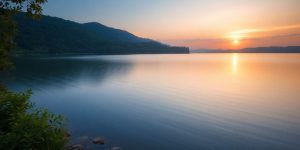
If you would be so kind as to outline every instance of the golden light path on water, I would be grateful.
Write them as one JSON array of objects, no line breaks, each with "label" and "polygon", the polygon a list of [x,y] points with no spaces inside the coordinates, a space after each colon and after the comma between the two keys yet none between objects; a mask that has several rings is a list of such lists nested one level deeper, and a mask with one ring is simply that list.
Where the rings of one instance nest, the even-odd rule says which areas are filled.
[{"label": "golden light path on water", "polygon": [[239,62],[238,58],[238,54],[237,53],[233,53],[235,54],[232,54],[232,61],[231,59],[232,63],[232,74],[235,75],[237,74],[238,70],[238,60]]}]

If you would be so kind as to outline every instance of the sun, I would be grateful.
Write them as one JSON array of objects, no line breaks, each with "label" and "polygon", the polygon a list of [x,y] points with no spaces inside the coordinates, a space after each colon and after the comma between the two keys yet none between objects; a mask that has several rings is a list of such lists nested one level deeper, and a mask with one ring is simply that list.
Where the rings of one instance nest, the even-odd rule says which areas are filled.
[{"label": "sun", "polygon": [[238,34],[234,34],[230,36],[231,39],[233,44],[235,45],[239,45],[242,38],[242,36]]},{"label": "sun", "polygon": [[233,44],[237,45],[241,42],[240,41],[236,39],[237,40],[233,40]]}]

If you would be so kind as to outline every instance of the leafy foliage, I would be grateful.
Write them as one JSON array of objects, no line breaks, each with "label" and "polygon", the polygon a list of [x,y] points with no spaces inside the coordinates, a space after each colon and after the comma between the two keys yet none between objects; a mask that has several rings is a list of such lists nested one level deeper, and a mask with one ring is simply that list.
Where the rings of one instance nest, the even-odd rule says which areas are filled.
[{"label": "leafy foliage", "polygon": [[9,11],[10,13],[12,12],[14,13],[22,11],[25,8],[28,15],[33,16],[39,16],[42,12],[42,7],[41,5],[46,2],[48,1],[46,0],[1,0],[0,3],[0,8],[3,10]]},{"label": "leafy foliage", "polygon": [[[21,93],[16,93],[8,91],[4,86],[0,85],[0,149],[11,150],[56,150],[63,149],[68,140],[66,136],[67,131],[64,127],[64,118],[53,114],[44,109],[36,109],[29,101],[31,94],[31,90]],[[26,9],[27,15],[37,18],[41,15],[42,9],[41,5],[48,0],[1,0],[0,3],[0,71],[7,71],[12,65],[10,59],[11,51],[14,46],[14,39],[17,27],[12,18],[13,15],[25,9]]]},{"label": "leafy foliage", "polygon": [[14,93],[10,92],[3,88],[0,92],[0,114],[1,118],[0,123],[0,130],[3,131],[9,131],[10,129],[10,125],[18,120],[18,116],[25,113],[27,109],[31,107],[29,103],[28,102],[29,96],[30,98],[31,91],[28,91],[24,93]]},{"label": "leafy foliage", "polygon": [[0,9],[0,71],[6,70],[9,68],[11,68],[12,64],[10,61],[10,54],[12,49],[14,45],[13,43],[13,39],[15,35],[16,31],[16,26],[12,19],[11,18],[11,14],[10,12],[6,10]]},{"label": "leafy foliage", "polygon": [[16,25],[11,16],[19,12],[26,10],[27,14],[28,15],[33,17],[34,18],[39,18],[42,12],[42,4],[48,1],[46,0],[0,0],[0,71],[4,71],[10,69],[12,66],[10,59],[11,52],[14,46],[14,39],[16,32]]},{"label": "leafy foliage", "polygon": [[21,149],[44,150],[56,150],[63,149],[66,144],[68,140],[67,136],[67,132],[64,127],[64,117],[55,115],[43,109],[35,109],[32,103],[28,102],[32,91],[29,90],[23,93],[14,93],[9,91],[4,88],[1,88],[0,95],[0,149],[6,149],[17,150]]}]

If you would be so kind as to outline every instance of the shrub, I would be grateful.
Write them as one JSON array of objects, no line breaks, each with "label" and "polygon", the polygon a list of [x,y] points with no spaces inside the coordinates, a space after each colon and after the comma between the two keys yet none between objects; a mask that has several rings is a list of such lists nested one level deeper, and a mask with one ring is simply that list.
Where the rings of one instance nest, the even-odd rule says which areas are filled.
[{"label": "shrub", "polygon": [[55,115],[44,109],[36,109],[29,101],[32,92],[29,90],[25,92],[17,93],[12,92],[0,86],[0,149],[23,150],[58,150],[63,149],[68,141],[67,135],[67,131],[65,128],[65,121],[63,117],[58,115]]}]

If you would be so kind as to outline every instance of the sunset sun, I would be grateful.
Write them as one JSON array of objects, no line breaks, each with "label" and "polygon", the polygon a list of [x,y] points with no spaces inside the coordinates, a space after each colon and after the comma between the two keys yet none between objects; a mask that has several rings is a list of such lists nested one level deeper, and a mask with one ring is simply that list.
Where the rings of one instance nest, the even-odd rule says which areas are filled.
[{"label": "sunset sun", "polygon": [[241,42],[239,40],[233,40],[233,44],[237,45]]},{"label": "sunset sun", "polygon": [[241,41],[242,37],[240,34],[233,34],[229,36],[231,37],[230,38],[233,44],[235,45],[239,45]]}]

